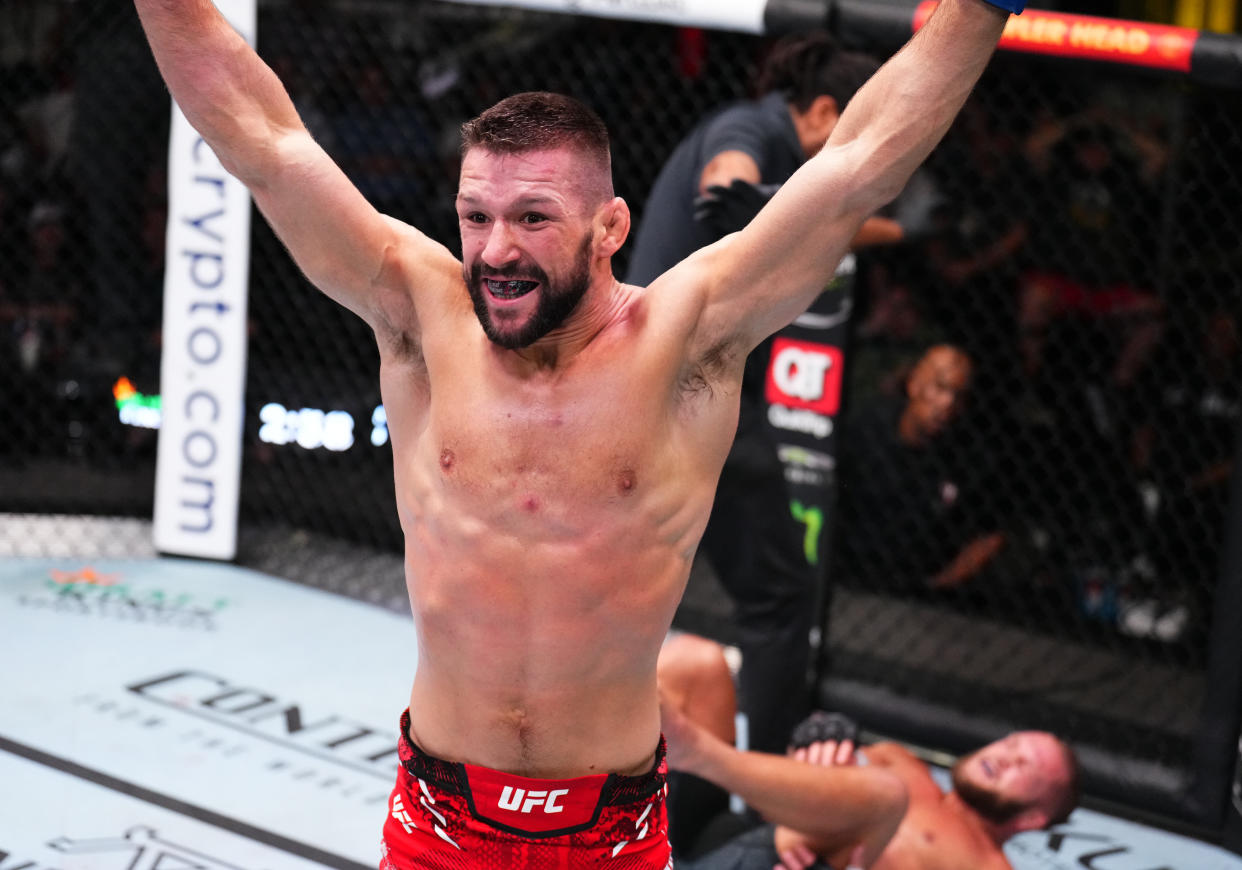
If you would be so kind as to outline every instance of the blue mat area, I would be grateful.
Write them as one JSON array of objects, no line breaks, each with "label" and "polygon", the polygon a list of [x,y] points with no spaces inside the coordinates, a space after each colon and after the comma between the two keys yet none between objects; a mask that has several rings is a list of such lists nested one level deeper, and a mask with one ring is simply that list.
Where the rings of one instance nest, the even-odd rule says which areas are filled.
[{"label": "blue mat area", "polygon": [[[1017,835],[1005,845],[1004,852],[1016,870],[1162,870],[1242,870],[1242,858],[1212,845],[1152,827],[1080,807],[1073,812],[1068,822],[1048,831],[1035,831]],[[948,770],[935,769],[935,777],[943,789],[949,786]]]},{"label": "blue mat area", "polygon": [[[0,862],[9,867],[121,870],[131,867],[293,870],[327,866],[350,870],[377,865],[381,830],[396,769],[397,717],[406,704],[418,653],[410,619],[381,608],[232,566],[174,559],[85,563],[72,560],[0,559],[0,633],[13,666],[0,672],[0,783]],[[1063,828],[1015,837],[1006,850],[1016,870],[1242,870],[1242,859],[1205,844],[1082,809]]]},{"label": "blue mat area", "polygon": [[[0,851],[44,867],[194,867],[174,860],[131,866],[135,848],[162,849],[177,857],[196,852],[220,867],[376,867],[380,834],[397,768],[398,717],[406,705],[418,654],[411,620],[376,607],[227,565],[171,559],[83,564],[73,560],[0,560],[0,632],[11,650],[21,650],[22,667],[4,669],[0,683],[6,702],[0,712],[0,756],[16,778],[0,770],[0,781],[25,785],[0,792]],[[97,854],[77,845],[69,862],[69,843],[113,843]]]},{"label": "blue mat area", "polygon": [[1014,837],[1005,847],[1006,855],[1017,870],[1082,870],[1087,867],[1102,870],[1238,870],[1242,867],[1242,858],[1210,845],[1157,829],[1080,808],[1072,815],[1069,823],[1047,832],[1029,832]]}]

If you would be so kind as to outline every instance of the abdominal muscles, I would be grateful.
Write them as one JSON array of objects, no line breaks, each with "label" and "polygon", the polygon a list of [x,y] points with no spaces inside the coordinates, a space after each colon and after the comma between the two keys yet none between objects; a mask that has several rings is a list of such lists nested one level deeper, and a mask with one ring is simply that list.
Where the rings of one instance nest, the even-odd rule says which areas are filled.
[{"label": "abdominal muscles", "polygon": [[447,474],[442,450],[436,464],[440,478],[413,473],[404,481],[417,491],[398,494],[406,536],[406,573],[421,648],[411,707],[413,737],[431,754],[531,776],[556,777],[615,771],[648,763],[658,735],[658,711],[654,677],[656,657],[688,575],[689,562],[710,505],[697,504],[677,485],[663,486],[627,465],[615,471],[607,464],[566,487],[563,473],[499,472],[472,482],[464,478],[470,467],[453,455]]}]

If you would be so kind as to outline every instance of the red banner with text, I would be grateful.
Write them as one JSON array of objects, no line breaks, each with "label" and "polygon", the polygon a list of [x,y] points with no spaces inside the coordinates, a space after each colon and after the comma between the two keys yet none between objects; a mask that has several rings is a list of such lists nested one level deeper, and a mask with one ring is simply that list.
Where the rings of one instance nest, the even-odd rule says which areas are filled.
[{"label": "red banner with text", "polygon": [[[999,43],[1001,49],[1053,56],[1123,63],[1152,68],[1190,72],[1191,56],[1201,31],[1188,28],[1028,9],[1020,15],[1011,16]],[[937,4],[936,0],[927,0],[916,7],[913,27],[916,31],[925,23]]]}]

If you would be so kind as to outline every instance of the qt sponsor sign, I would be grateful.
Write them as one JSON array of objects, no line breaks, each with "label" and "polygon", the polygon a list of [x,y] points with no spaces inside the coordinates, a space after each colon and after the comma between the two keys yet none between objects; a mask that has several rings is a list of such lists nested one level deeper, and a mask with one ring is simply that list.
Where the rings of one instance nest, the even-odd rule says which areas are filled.
[{"label": "qt sponsor sign", "polygon": [[766,396],[769,403],[805,410],[828,416],[836,415],[840,407],[843,355],[839,348],[814,342],[802,341],[778,336],[773,343],[767,379]]},{"label": "qt sponsor sign", "polygon": [[[191,127],[182,112],[174,106],[169,157],[169,203],[161,371],[162,421],[158,447],[154,521],[154,545],[163,552],[229,560],[235,555],[243,425],[250,217],[249,192],[224,170],[215,154]],[[256,0],[217,0],[217,6],[249,43],[255,43]]]},{"label": "qt sponsor sign", "polygon": [[841,409],[847,329],[852,309],[852,279],[856,266],[852,256],[844,258],[830,287],[797,319],[774,336],[766,362],[765,390],[766,420],[782,467],[790,498],[791,515],[801,529],[805,557],[811,566],[823,566],[835,496],[837,421]]}]

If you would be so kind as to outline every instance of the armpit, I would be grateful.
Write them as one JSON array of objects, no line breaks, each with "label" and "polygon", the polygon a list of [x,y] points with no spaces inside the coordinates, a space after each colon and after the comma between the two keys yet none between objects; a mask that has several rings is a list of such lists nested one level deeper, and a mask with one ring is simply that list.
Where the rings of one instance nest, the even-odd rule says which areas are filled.
[{"label": "armpit", "polygon": [[376,329],[377,342],[380,346],[381,356],[394,362],[408,365],[414,364],[420,367],[424,367],[423,349],[421,343],[415,335],[410,332],[385,326]]},{"label": "armpit", "polygon": [[690,361],[681,381],[682,390],[686,393],[700,393],[711,395],[723,384],[736,378],[740,365],[736,341],[722,340],[710,346],[696,358]]}]

